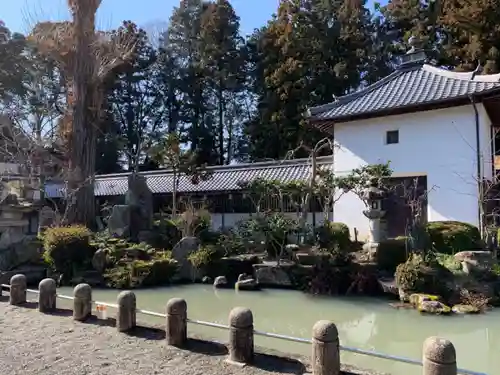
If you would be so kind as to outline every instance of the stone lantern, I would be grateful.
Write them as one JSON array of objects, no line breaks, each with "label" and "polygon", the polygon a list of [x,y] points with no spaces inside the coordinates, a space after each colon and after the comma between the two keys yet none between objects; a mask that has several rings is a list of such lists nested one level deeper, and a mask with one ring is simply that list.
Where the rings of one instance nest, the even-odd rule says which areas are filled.
[{"label": "stone lantern", "polygon": [[380,242],[384,240],[386,236],[384,228],[382,228],[382,222],[386,212],[382,209],[382,203],[386,196],[386,191],[380,188],[379,185],[378,180],[372,178],[368,183],[362,194],[362,198],[367,205],[367,209],[362,212],[369,220],[370,235],[369,240],[362,248],[370,254],[370,258],[374,258]]}]

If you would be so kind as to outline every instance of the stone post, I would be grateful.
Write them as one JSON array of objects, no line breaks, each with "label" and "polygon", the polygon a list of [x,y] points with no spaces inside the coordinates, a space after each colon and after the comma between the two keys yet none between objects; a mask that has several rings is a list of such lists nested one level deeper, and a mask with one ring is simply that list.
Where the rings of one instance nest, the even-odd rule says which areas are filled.
[{"label": "stone post", "polygon": [[27,281],[25,276],[21,274],[17,274],[12,276],[10,280],[10,294],[9,303],[12,305],[18,305],[22,304],[26,302],[27,286]]},{"label": "stone post", "polygon": [[116,324],[117,330],[120,332],[125,332],[135,327],[136,325],[136,297],[134,293],[130,291],[122,291],[117,298],[117,304],[118,306]]},{"label": "stone post", "polygon": [[423,348],[423,375],[457,375],[456,351],[454,345],[448,340],[437,337],[429,337],[424,341]]},{"label": "stone post", "polygon": [[45,313],[55,310],[56,306],[56,282],[51,278],[47,278],[42,280],[39,284],[39,290],[38,309],[40,312]]},{"label": "stone post", "polygon": [[241,307],[237,307],[232,309],[229,315],[229,361],[239,363],[251,363],[254,357],[254,348],[253,315],[250,309]]},{"label": "stone post", "polygon": [[92,290],[90,285],[82,283],[77,285],[74,289],[73,294],[74,300],[73,315],[73,319],[79,321],[84,321],[91,316],[92,308]]},{"label": "stone post", "polygon": [[313,328],[312,347],[312,371],[313,375],[340,375],[340,356],[338,332],[336,325],[332,322],[325,320],[320,320],[314,324]]},{"label": "stone post", "polygon": [[166,334],[167,344],[170,345],[180,347],[184,346],[187,340],[187,304],[184,299],[176,298],[172,298],[167,302],[166,309]]}]

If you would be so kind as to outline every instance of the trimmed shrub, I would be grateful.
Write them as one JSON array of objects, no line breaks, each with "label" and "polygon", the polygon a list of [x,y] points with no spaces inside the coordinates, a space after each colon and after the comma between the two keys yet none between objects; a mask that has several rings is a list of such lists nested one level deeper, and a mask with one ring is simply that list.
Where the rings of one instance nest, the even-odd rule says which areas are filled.
[{"label": "trimmed shrub", "polygon": [[407,237],[398,237],[394,239],[390,239],[380,242],[376,254],[376,261],[378,269],[389,272],[394,273],[398,265],[405,262],[408,258],[407,245]]},{"label": "trimmed shrub", "polygon": [[459,252],[479,249],[483,249],[484,245],[481,239],[479,229],[471,224],[455,221],[439,221],[428,223],[426,228],[435,251],[439,253],[452,254]]},{"label": "trimmed shrub", "polygon": [[86,262],[90,262],[95,251],[95,248],[91,246],[90,241],[92,233],[89,229],[84,226],[78,225],[71,225],[71,226],[47,228],[43,235],[44,260],[53,267],[55,271],[60,272],[67,275],[71,275],[76,267],[83,266]]},{"label": "trimmed shrub", "polygon": [[338,222],[326,222],[320,226],[315,229],[315,234],[316,240],[320,248],[332,248],[337,247],[342,250],[347,250],[350,246],[351,242],[350,237],[350,232],[348,227],[346,224]]}]

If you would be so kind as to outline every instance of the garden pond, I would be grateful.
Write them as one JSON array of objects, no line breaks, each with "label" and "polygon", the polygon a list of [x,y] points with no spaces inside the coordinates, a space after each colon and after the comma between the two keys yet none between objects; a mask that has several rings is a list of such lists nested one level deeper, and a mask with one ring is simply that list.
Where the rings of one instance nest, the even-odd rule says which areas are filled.
[{"label": "garden pond", "polygon": [[[309,339],[313,323],[324,318],[336,322],[343,345],[420,360],[423,340],[430,336],[440,336],[451,340],[456,346],[459,367],[492,375],[500,369],[500,357],[497,352],[500,345],[500,310],[496,309],[480,315],[470,316],[455,315],[446,317],[421,315],[415,310],[396,309],[378,299],[355,297],[317,297],[290,290],[265,290],[257,292],[247,292],[231,290],[216,290],[210,285],[190,285],[135,290],[138,308],[164,313],[166,301],[174,297],[185,298],[188,304],[188,317],[194,319],[226,324],[229,311],[236,306],[248,307],[254,312],[255,329]],[[362,368],[376,370],[393,374],[420,375],[422,370],[417,366],[343,352],[342,357],[343,362]],[[312,348],[308,345],[257,336],[256,345],[290,353],[309,355]],[[188,330],[193,333],[217,340],[226,340],[227,332],[219,329],[189,325]],[[114,303],[119,291],[111,289],[93,289],[93,300]],[[162,319],[149,316],[139,316],[141,320],[155,324],[163,324]],[[58,294],[72,295],[72,287],[61,287]]]}]

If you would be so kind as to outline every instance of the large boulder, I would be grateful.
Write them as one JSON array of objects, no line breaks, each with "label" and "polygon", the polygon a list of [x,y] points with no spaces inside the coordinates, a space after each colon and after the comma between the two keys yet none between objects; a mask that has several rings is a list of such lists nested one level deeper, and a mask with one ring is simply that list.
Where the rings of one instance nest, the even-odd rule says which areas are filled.
[{"label": "large boulder", "polygon": [[18,238],[17,242],[9,244],[7,247],[0,249],[0,270],[11,270],[26,263],[39,263],[41,256],[41,244],[32,236],[25,236],[21,238]]},{"label": "large boulder", "polygon": [[256,280],[259,285],[267,286],[272,287],[272,286],[279,287],[290,287],[293,285],[289,275],[285,269],[285,268],[273,265],[261,264],[257,264],[253,266]]},{"label": "large boulder", "polygon": [[198,250],[200,245],[200,241],[195,237],[184,237],[175,245],[172,251],[172,256],[178,263],[178,270],[177,277],[181,280],[191,280],[197,276],[198,272],[192,265],[188,258],[190,254]]},{"label": "large boulder", "polygon": [[95,270],[101,273],[105,270],[106,265],[107,261],[107,256],[105,250],[101,249],[97,250],[92,259],[92,264]]},{"label": "large boulder", "polygon": [[112,209],[111,214],[108,220],[108,230],[112,236],[125,237],[129,235],[130,225],[130,210],[128,205],[115,205]]}]

